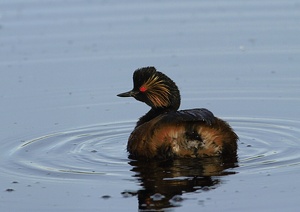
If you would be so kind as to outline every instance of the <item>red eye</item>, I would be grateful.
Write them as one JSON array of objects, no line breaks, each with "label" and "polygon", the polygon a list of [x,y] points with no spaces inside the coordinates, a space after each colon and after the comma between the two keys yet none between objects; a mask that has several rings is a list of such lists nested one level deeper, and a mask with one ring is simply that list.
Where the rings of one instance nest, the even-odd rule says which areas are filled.
[{"label": "red eye", "polygon": [[146,87],[142,86],[139,88],[140,92],[145,92],[147,90]]}]

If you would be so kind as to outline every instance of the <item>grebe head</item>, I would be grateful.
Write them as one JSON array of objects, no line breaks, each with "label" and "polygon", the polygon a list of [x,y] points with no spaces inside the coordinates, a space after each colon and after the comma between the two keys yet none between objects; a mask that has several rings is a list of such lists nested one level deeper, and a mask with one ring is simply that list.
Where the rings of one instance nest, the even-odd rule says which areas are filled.
[{"label": "grebe head", "polygon": [[145,103],[154,109],[158,108],[162,108],[174,110],[178,109],[180,105],[180,94],[178,88],[174,82],[168,77],[164,74],[158,71],[153,67],[145,67],[136,70],[133,75],[133,82],[134,86],[131,91],[119,94],[116,96],[123,97],[133,97],[137,100]]}]

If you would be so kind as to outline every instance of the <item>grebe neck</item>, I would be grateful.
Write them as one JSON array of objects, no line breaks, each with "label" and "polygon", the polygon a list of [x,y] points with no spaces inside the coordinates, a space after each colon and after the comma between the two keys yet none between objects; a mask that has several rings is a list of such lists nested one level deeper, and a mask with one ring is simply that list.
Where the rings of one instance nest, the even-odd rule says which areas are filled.
[{"label": "grebe neck", "polygon": [[136,127],[137,127],[147,122],[164,113],[166,113],[171,111],[175,111],[178,109],[170,108],[150,108],[152,109],[148,111],[145,115],[140,118],[136,125]]}]

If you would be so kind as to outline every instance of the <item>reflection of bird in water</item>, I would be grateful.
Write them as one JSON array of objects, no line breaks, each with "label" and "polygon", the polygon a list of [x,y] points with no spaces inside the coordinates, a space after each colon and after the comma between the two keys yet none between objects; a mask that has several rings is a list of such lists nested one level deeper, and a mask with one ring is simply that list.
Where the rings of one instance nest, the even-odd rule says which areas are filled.
[{"label": "reflection of bird in water", "polygon": [[224,121],[216,117],[208,109],[198,109],[182,110],[178,111],[180,104],[180,93],[175,83],[168,77],[162,73],[157,71],[154,67],[145,67],[135,71],[133,77],[134,88],[128,92],[117,95],[123,97],[133,97],[138,100],[144,102],[151,107],[150,111],[139,119],[135,128],[129,138],[127,148],[131,158],[140,159],[142,158],[147,159],[156,158],[160,159],[169,158],[201,158],[209,156],[218,156],[227,157],[236,154],[238,136],[233,131],[229,125]]},{"label": "reflection of bird in water", "polygon": [[177,159],[161,161],[131,161],[130,164],[133,167],[131,171],[135,172],[134,176],[142,187],[136,194],[138,198],[139,209],[150,210],[159,210],[179,206],[182,200],[183,202],[184,200],[181,195],[184,193],[199,191],[208,191],[212,189],[216,189],[222,180],[221,176],[225,175],[234,174],[234,172],[227,171],[224,169],[232,168],[237,166],[235,157],[225,162],[220,157],[209,157],[211,158],[197,159]]}]

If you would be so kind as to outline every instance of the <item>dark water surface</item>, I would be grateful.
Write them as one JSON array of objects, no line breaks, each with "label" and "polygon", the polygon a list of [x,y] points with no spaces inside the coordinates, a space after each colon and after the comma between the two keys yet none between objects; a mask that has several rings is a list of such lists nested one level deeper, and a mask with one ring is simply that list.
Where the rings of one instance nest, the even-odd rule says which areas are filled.
[{"label": "dark water surface", "polygon": [[[86,1],[82,0],[68,1],[9,0],[0,2],[0,133],[0,210],[5,211],[131,211],[152,209],[182,211],[297,211],[300,192],[300,38],[300,3],[296,1],[175,1]],[[177,160],[170,162],[141,162],[128,160],[126,150],[127,138],[135,125],[135,121],[148,110],[147,106],[130,99],[117,98],[116,94],[130,89],[132,85],[132,72],[138,67],[153,65],[173,79],[181,89],[182,101],[181,109],[205,107],[230,123],[240,137],[237,160],[225,161],[214,158],[202,160]]]}]

